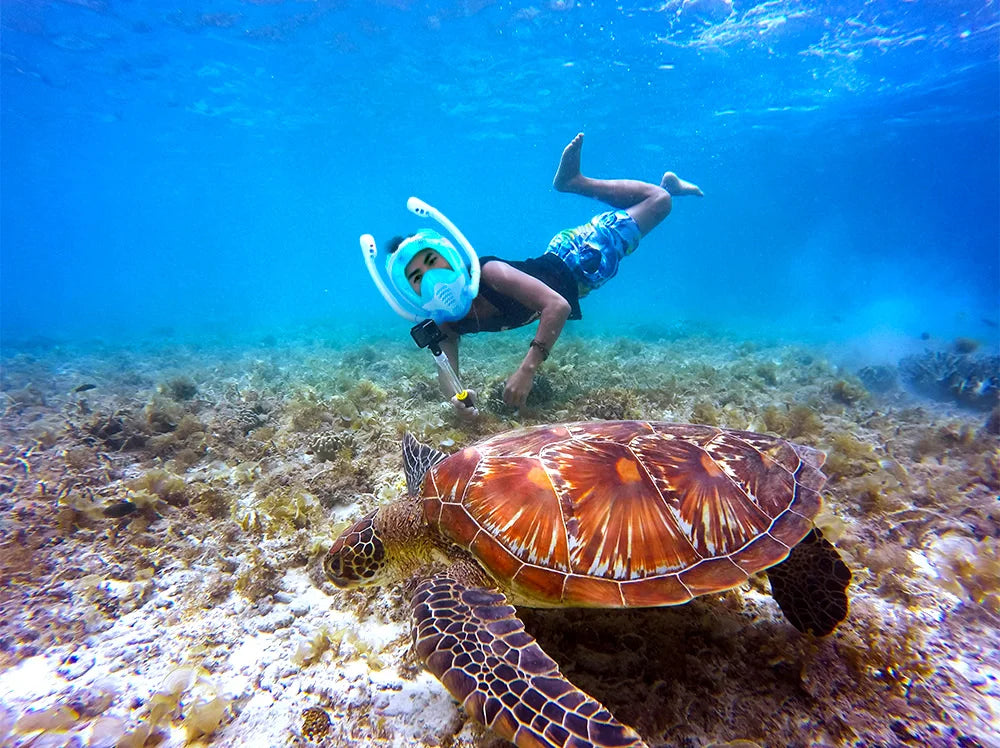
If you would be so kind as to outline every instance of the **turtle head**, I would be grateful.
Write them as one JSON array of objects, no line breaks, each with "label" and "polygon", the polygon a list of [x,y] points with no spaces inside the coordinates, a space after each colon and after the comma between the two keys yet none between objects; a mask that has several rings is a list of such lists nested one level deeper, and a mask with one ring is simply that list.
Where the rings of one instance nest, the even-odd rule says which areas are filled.
[{"label": "turtle head", "polygon": [[386,567],[386,549],[382,538],[376,525],[377,509],[356,522],[342,533],[332,546],[324,560],[324,571],[335,585],[342,588],[351,588],[374,585],[380,582]]}]

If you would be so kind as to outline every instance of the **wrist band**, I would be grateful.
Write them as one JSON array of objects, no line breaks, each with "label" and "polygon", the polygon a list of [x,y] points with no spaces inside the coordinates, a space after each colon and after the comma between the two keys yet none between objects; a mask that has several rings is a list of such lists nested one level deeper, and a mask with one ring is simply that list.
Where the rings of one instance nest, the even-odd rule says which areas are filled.
[{"label": "wrist band", "polygon": [[535,348],[539,350],[542,356],[543,361],[547,360],[550,352],[548,347],[542,343],[536,340],[532,340],[528,348]]}]

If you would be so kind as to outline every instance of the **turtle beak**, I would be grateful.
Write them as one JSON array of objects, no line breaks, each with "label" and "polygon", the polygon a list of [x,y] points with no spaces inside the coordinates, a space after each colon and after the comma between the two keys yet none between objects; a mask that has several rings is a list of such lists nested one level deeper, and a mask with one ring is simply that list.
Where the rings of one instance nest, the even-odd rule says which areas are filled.
[{"label": "turtle beak", "polygon": [[356,585],[350,575],[346,573],[343,545],[344,536],[341,536],[330,550],[325,558],[323,563],[324,571],[329,579],[338,587],[343,588],[348,588]]}]

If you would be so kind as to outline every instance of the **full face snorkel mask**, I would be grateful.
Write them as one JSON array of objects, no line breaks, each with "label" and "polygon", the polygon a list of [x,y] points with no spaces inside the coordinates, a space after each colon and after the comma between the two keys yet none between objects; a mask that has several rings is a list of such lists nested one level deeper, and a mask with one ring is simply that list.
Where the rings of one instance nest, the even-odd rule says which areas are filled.
[{"label": "full face snorkel mask", "polygon": [[[422,229],[402,242],[387,259],[386,272],[394,289],[412,303],[424,310],[435,323],[457,321],[469,312],[474,295],[470,294],[471,276],[461,255],[450,241],[434,230]],[[416,294],[406,276],[406,268],[414,258],[426,250],[434,250],[451,267],[431,269],[425,272],[420,283],[420,295]]]},{"label": "full face snorkel mask", "polygon": [[[430,319],[437,323],[457,321],[467,314],[478,291],[480,278],[480,266],[477,254],[462,233],[440,212],[417,198],[409,197],[406,207],[417,216],[433,218],[450,233],[464,252],[465,258],[454,244],[436,231],[424,229],[407,239],[387,258],[386,271],[389,283],[384,282],[376,266],[377,248],[372,234],[364,234],[360,240],[366,265],[375,284],[392,309],[405,318],[415,322]],[[421,282],[421,293],[416,295],[405,276],[405,268],[417,253],[428,248],[436,250],[452,269],[439,268],[426,272]]]},{"label": "full face snorkel mask", "polygon": [[[370,234],[361,235],[360,242],[365,262],[373,281],[391,308],[404,318],[417,323],[410,331],[419,348],[429,348],[438,367],[455,393],[458,402],[475,411],[468,390],[464,389],[439,344],[446,338],[435,323],[454,321],[466,316],[478,292],[480,279],[480,265],[478,256],[466,238],[451,221],[436,209],[415,197],[409,197],[406,208],[418,216],[433,218],[452,235],[465,254],[465,259],[453,243],[433,230],[424,229],[402,243],[385,263],[389,284],[382,279],[375,262],[378,252],[374,237]],[[405,267],[419,251],[427,248],[435,249],[448,263],[451,269],[434,269],[425,273],[421,283],[421,295],[416,295],[405,276]]]}]

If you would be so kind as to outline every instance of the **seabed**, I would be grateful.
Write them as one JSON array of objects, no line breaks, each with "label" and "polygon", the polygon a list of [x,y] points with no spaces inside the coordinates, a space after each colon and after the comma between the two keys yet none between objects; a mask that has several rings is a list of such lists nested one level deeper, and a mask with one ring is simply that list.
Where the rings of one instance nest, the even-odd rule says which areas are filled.
[{"label": "seabed", "polygon": [[853,570],[850,616],[831,637],[802,636],[782,619],[762,577],[728,593],[674,608],[637,611],[521,611],[527,627],[573,680],[654,745],[708,746],[746,740],[761,746],[1000,746],[1000,489],[996,358],[969,351],[940,350],[856,371],[839,368],[819,349],[678,336],[561,338],[523,414],[501,407],[497,391],[521,358],[527,339],[512,333],[464,346],[464,380],[482,393],[485,414],[474,426],[464,425],[439,400],[430,357],[395,340],[263,342],[240,349],[167,343],[143,349],[39,343],[4,350],[0,383],[2,395],[0,505],[0,742],[6,746],[495,746],[503,743],[472,723],[410,655],[406,600],[399,589],[341,592],[325,581],[320,560],[344,523],[404,492],[399,443],[405,430],[446,452],[519,425],[575,420],[633,418],[703,423],[768,432],[828,451],[826,509],[818,522]]}]

